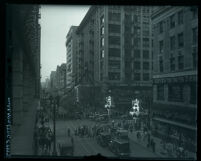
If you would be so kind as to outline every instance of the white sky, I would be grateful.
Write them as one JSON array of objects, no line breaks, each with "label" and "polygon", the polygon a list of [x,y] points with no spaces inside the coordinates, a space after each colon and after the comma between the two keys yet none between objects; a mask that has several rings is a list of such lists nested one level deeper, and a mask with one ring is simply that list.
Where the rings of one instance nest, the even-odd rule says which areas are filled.
[{"label": "white sky", "polygon": [[57,65],[61,65],[62,63],[66,63],[66,49],[65,44],[66,40],[66,36],[69,30],[72,25],[77,26],[78,26],[86,14],[90,6],[82,5],[65,5],[59,6],[61,5],[42,5],[41,8],[41,18],[40,20],[41,28],[41,79],[42,83],[47,78],[49,78],[51,71],[56,70]]}]

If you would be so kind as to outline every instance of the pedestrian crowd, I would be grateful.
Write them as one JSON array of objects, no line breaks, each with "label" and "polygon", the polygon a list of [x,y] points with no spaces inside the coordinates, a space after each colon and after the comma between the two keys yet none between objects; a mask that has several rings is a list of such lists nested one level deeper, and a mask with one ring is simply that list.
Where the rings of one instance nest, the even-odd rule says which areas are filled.
[{"label": "pedestrian crowd", "polygon": [[36,118],[35,126],[34,131],[34,151],[35,155],[40,155],[38,154],[46,155],[51,153],[52,146],[53,140],[53,133],[51,129],[48,125],[49,121],[49,119],[46,114],[45,110],[41,109],[37,111]]}]

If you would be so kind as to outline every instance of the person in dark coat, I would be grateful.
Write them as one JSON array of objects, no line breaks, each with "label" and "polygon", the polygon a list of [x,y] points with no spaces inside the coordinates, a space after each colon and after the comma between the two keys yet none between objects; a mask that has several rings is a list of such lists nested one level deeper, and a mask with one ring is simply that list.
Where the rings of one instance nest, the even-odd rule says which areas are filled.
[{"label": "person in dark coat", "polygon": [[154,153],[155,151],[155,142],[152,138],[152,147]]},{"label": "person in dark coat", "polygon": [[150,137],[150,133],[148,133],[148,140],[147,147],[149,147],[150,146],[150,142],[151,138]]}]

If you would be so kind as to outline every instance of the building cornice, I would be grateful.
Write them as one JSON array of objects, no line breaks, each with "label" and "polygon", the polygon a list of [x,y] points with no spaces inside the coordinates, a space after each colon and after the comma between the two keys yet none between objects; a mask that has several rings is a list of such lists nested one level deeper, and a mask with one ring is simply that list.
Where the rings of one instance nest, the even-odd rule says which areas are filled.
[{"label": "building cornice", "polygon": [[90,7],[87,13],[81,22],[77,29],[76,33],[79,34],[82,29],[87,23],[89,19],[94,12],[97,8],[97,7],[99,7],[94,5]]}]

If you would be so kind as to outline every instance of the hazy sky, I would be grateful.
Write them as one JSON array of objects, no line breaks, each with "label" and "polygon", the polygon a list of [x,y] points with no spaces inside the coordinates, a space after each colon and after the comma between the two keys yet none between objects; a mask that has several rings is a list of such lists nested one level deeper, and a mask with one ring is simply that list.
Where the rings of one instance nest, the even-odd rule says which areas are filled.
[{"label": "hazy sky", "polygon": [[66,49],[65,44],[66,40],[66,36],[69,30],[70,26],[74,25],[78,26],[84,17],[88,10],[90,6],[82,5],[73,5],[75,6],[69,5],[63,6],[57,5],[42,5],[41,8],[41,17],[40,21],[41,27],[41,77],[42,75],[41,81],[45,81],[46,78],[49,78],[51,71],[56,70],[57,65],[61,65],[61,64],[66,62]]}]

